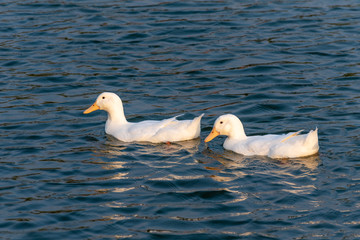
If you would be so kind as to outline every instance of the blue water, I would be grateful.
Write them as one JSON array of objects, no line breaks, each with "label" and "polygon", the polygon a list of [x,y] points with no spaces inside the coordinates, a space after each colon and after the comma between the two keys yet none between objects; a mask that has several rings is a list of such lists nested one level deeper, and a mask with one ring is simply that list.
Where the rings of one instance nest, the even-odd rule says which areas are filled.
[{"label": "blue water", "polygon": [[[91,0],[73,1],[17,1],[5,0],[0,3],[0,142],[0,239],[282,239],[360,239],[360,96],[360,49],[360,3],[354,0],[344,1],[249,1],[175,1],[137,0],[125,1]],[[128,121],[166,118],[181,114],[184,120],[203,114],[201,139],[172,144],[144,144],[119,142],[104,133],[105,112],[99,111],[84,116],[82,112],[93,103],[97,95],[105,90],[115,92],[122,98]],[[209,132],[216,117],[225,113],[233,113],[241,119],[248,135],[275,134],[319,128],[320,151],[318,155],[301,159],[276,160],[264,157],[245,157],[222,149],[223,137],[218,137],[206,145],[202,142]]]}]

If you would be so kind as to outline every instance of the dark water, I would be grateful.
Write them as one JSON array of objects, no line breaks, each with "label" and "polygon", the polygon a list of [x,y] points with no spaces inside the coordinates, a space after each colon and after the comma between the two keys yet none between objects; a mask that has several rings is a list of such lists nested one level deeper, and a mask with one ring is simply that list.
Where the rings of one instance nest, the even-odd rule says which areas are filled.
[{"label": "dark water", "polygon": [[[359,81],[360,71],[360,3],[356,1],[226,1],[157,1],[153,0],[109,1],[7,1],[0,2],[0,132],[1,136],[0,193],[0,239],[285,239],[360,239],[360,113]],[[87,115],[81,114],[103,90],[115,92],[123,99],[128,120],[162,119],[184,113],[183,119],[203,114],[201,139],[175,144],[124,144],[104,134],[105,113],[100,111]],[[225,113],[237,114],[243,122],[248,135],[294,131],[319,127],[320,155],[302,159],[276,160],[260,157],[244,157],[222,149],[222,136],[205,145],[203,141],[217,116]]]}]

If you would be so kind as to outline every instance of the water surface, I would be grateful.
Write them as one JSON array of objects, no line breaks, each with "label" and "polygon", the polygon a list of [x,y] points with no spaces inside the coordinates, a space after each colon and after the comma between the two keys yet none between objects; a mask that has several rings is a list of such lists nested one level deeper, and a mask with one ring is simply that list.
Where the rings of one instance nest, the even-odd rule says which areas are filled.
[{"label": "water surface", "polygon": [[[359,50],[360,4],[356,1],[165,1],[144,0],[132,1],[32,1],[20,2],[7,0],[0,4],[0,80],[1,103],[0,226],[0,239],[272,239],[355,239],[360,237],[360,210],[359,95],[360,54]],[[240,117],[248,135],[285,132],[319,128],[320,151],[318,155],[300,159],[276,160],[264,157],[245,157],[222,149],[223,137],[218,137],[205,146],[203,140],[209,132],[216,117],[225,113],[232,113]],[[103,91],[113,91],[122,98],[128,121],[168,118],[183,113],[182,120],[204,114],[201,138],[169,145],[165,144],[122,143],[104,133],[106,114],[100,111],[87,115],[81,113],[95,101],[96,96]]]}]

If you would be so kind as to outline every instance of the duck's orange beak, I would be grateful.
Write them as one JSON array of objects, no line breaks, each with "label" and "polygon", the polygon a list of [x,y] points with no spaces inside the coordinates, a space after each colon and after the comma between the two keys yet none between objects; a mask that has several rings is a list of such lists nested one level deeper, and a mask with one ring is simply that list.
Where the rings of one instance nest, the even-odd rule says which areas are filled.
[{"label": "duck's orange beak", "polygon": [[204,141],[207,142],[211,141],[213,139],[219,135],[220,135],[220,131],[219,133],[214,127],[211,132],[206,138]]},{"label": "duck's orange beak", "polygon": [[96,103],[96,102],[82,113],[87,114],[100,109],[100,108]]}]

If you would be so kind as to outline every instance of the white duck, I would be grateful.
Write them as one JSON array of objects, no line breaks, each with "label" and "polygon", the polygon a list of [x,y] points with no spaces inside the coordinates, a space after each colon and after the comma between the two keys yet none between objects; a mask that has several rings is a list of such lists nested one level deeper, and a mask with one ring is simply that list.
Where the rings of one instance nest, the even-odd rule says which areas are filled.
[{"label": "white duck", "polygon": [[143,141],[156,143],[182,141],[193,139],[199,137],[201,129],[200,128],[200,124],[203,114],[191,120],[176,120],[176,117],[171,118],[158,121],[149,120],[135,123],[129,122],[125,118],[122,101],[119,96],[114,93],[104,92],[98,96],[94,104],[83,112],[87,114],[96,110],[105,110],[108,114],[108,118],[106,122],[105,129],[106,133],[113,136],[119,140],[126,142]]},{"label": "white duck", "polygon": [[211,132],[204,141],[208,142],[219,135],[224,135],[228,136],[225,141],[223,146],[225,149],[233,151],[237,153],[249,156],[256,155],[261,155],[273,158],[293,158],[309,156],[317,153],[319,149],[318,140],[317,127],[315,130],[311,130],[308,134],[298,135],[302,130],[294,133],[290,133],[282,135],[246,136],[242,123],[237,117],[231,114],[228,114],[218,117]]}]

